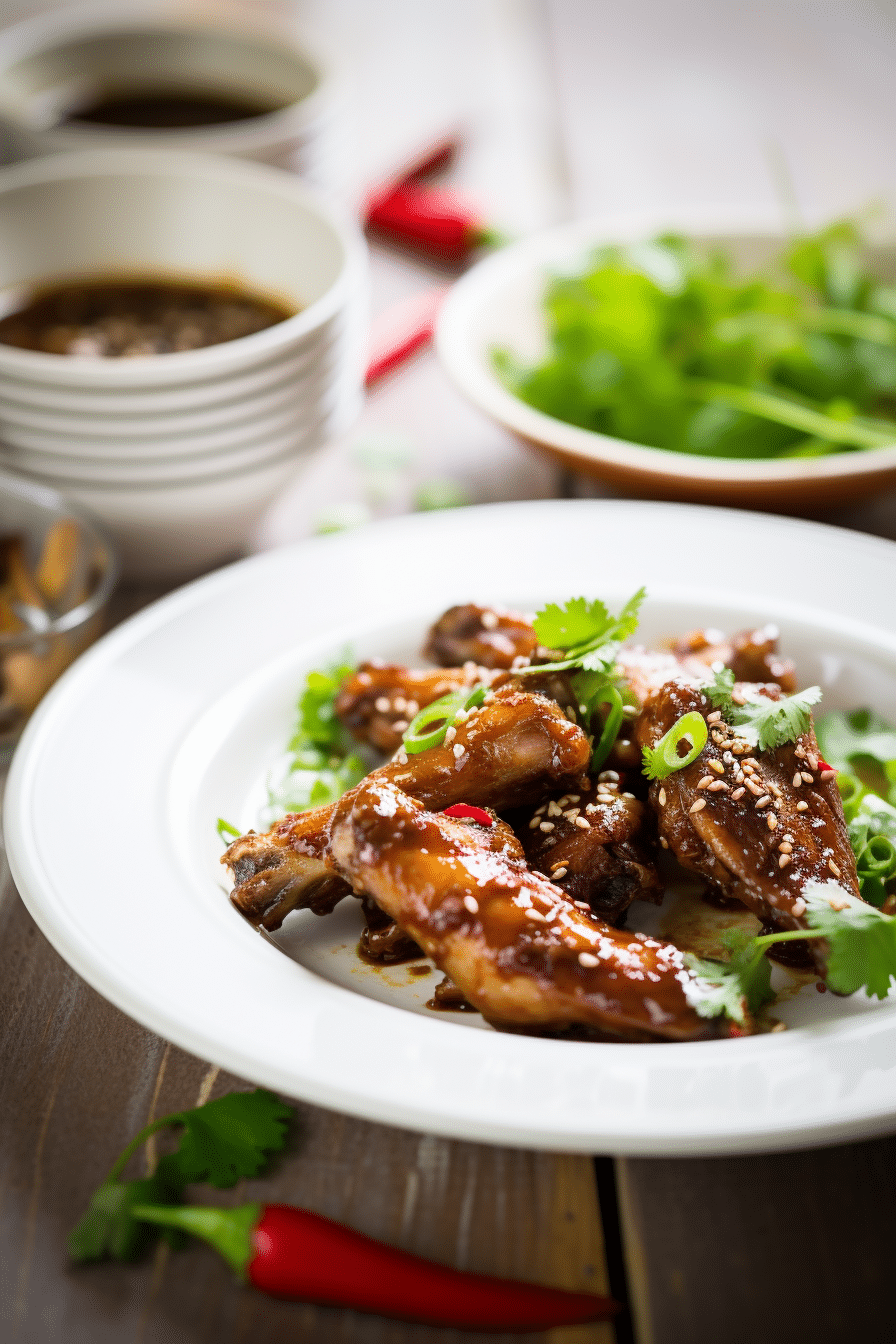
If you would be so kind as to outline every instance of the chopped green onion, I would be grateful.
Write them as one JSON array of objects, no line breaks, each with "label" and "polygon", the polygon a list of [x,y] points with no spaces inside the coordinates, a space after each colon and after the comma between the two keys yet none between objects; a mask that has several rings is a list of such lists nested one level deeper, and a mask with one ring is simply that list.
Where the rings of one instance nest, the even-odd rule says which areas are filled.
[{"label": "chopped green onion", "polygon": [[591,769],[595,772],[605,762],[616,740],[624,718],[625,708],[619,692],[615,687],[608,687],[598,692],[593,702],[593,707],[602,704],[608,704],[610,708],[600,736],[592,752]]},{"label": "chopped green onion", "polygon": [[[664,779],[669,775],[690,765],[699,756],[706,744],[708,737],[707,725],[702,715],[695,710],[682,716],[653,748],[645,747],[643,751],[643,772],[650,779]],[[678,754],[679,744],[686,741],[691,743],[690,749],[684,757]]]},{"label": "chopped green onion", "polygon": [[225,844],[230,844],[230,838],[239,838],[242,832],[222,818],[218,818],[216,829],[219,836]]},{"label": "chopped green onion", "polygon": [[487,686],[479,685],[468,692],[463,690],[447,694],[420,710],[403,734],[403,741],[406,752],[416,754],[442,743],[448,730],[460,715],[482,704],[487,692]]}]

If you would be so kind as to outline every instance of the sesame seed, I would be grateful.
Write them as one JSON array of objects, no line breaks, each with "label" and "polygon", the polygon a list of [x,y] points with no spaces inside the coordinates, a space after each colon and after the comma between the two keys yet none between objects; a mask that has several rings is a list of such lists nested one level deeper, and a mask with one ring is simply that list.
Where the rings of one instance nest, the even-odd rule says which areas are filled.
[{"label": "sesame seed", "polygon": [[611,805],[617,800],[605,793],[600,793],[596,795],[596,803],[603,805]]},{"label": "sesame seed", "polygon": [[572,803],[579,803],[580,801],[581,795],[577,794],[569,794],[569,801]]},{"label": "sesame seed", "polygon": [[568,869],[564,866],[559,866],[552,871],[552,877],[556,880],[563,878],[567,873]]},{"label": "sesame seed", "polygon": [[456,729],[450,725],[446,732],[444,741],[448,744],[454,741],[456,734]]},{"label": "sesame seed", "polygon": [[582,829],[590,829],[590,822],[584,817],[580,816],[575,819],[575,825]]},{"label": "sesame seed", "polygon": [[764,794],[757,798],[754,805],[757,810],[763,809],[770,804],[771,798],[769,794]]},{"label": "sesame seed", "polygon": [[706,789],[714,782],[712,776],[708,775],[700,779],[697,785],[697,789]]},{"label": "sesame seed", "polygon": [[745,786],[756,796],[761,796],[764,791],[762,786],[753,779],[748,776],[745,780]]},{"label": "sesame seed", "polygon": [[540,831],[547,833],[552,832],[555,828],[555,824],[552,822],[542,821],[540,824]]},{"label": "sesame seed", "polygon": [[749,765],[755,768],[759,769],[759,764],[757,760],[751,756],[744,757],[744,764]]},{"label": "sesame seed", "polygon": [[547,804],[543,802],[536,810],[536,815],[541,816],[544,814]]},{"label": "sesame seed", "polygon": [[463,745],[457,742],[452,748],[455,758],[459,760],[463,755],[465,750]]},{"label": "sesame seed", "polygon": [[747,745],[739,742],[735,742],[731,749],[733,754],[737,756],[743,756],[745,752],[749,749]]},{"label": "sesame seed", "polygon": [[689,809],[689,813],[692,814],[696,813],[702,810],[706,805],[705,799],[701,798],[694,801],[694,802]]},{"label": "sesame seed", "polygon": [[812,784],[814,782],[813,775],[805,771],[801,772],[801,777],[804,782],[808,784]]},{"label": "sesame seed", "polygon": [[534,815],[530,820],[529,825],[529,829],[535,829],[539,824],[539,815]]},{"label": "sesame seed", "polygon": [[660,846],[665,850],[669,850],[669,844],[665,837],[660,837]]},{"label": "sesame seed", "polygon": [[780,855],[778,862],[781,869],[785,868],[791,861],[791,855],[785,852]]},{"label": "sesame seed", "polygon": [[463,899],[463,903],[465,907],[471,914],[475,914],[478,912],[479,908],[478,902],[474,896],[467,894]]},{"label": "sesame seed", "polygon": [[792,781],[793,787],[800,787],[802,783],[802,777],[800,772],[796,772],[793,777]]},{"label": "sesame seed", "polygon": [[812,771],[816,771],[818,768],[818,759],[816,755],[812,753],[807,753],[806,758],[809,767]]},{"label": "sesame seed", "polygon": [[792,854],[792,844],[785,840],[780,843],[779,849],[783,853],[788,854]]},{"label": "sesame seed", "polygon": [[707,715],[707,723],[717,723],[721,718],[721,712],[717,710]]},{"label": "sesame seed", "polygon": [[599,964],[599,960],[594,954],[587,952],[580,952],[578,956],[578,960],[581,965],[586,968],[594,968]]},{"label": "sesame seed", "polygon": [[562,809],[555,802],[551,801],[548,806],[547,811],[547,817],[556,817],[561,815]]},{"label": "sesame seed", "polygon": [[769,813],[766,818],[768,829],[773,831],[777,828],[778,822],[777,816],[773,813]]},{"label": "sesame seed", "polygon": [[577,900],[573,902],[575,907],[582,911],[586,911],[590,912],[592,907],[586,902]]},{"label": "sesame seed", "polygon": [[841,877],[841,871],[838,865],[832,859],[828,861],[828,867],[835,877]]},{"label": "sesame seed", "polygon": [[571,808],[564,811],[562,814],[567,820],[573,821],[577,818],[580,812],[580,808]]},{"label": "sesame seed", "polygon": [[732,792],[731,796],[732,800],[738,800],[744,795],[745,791],[744,787],[740,787]]},{"label": "sesame seed", "polygon": [[383,714],[388,713],[391,709],[391,703],[388,698],[384,696],[380,696],[375,701],[375,707],[378,712]]},{"label": "sesame seed", "polygon": [[709,769],[720,775],[724,773],[724,766],[721,762],[711,758],[707,763]]},{"label": "sesame seed", "polygon": [[484,629],[489,630],[493,630],[497,627],[499,620],[498,615],[493,611],[484,611],[481,617],[481,623]]},{"label": "sesame seed", "polygon": [[659,805],[662,807],[666,805],[666,794],[665,789],[661,787],[659,791],[658,798]]},{"label": "sesame seed", "polygon": [[393,721],[393,729],[398,732],[402,732],[406,730],[409,725],[407,720],[403,719]]},{"label": "sesame seed", "polygon": [[798,811],[804,811],[808,809],[808,803],[804,801],[801,801],[797,803],[796,807]]},{"label": "sesame seed", "polygon": [[631,800],[635,798],[634,793],[627,791],[622,793],[622,798]]},{"label": "sesame seed", "polygon": [[618,772],[614,770],[604,770],[598,776],[598,782],[604,782],[609,781],[618,782],[620,777]]},{"label": "sesame seed", "polygon": [[408,704],[407,700],[403,697],[397,694],[393,699],[393,705],[395,709],[401,712],[407,712]]},{"label": "sesame seed", "polygon": [[793,845],[794,839],[793,835],[789,833],[785,833],[782,838],[782,840]]},{"label": "sesame seed", "polygon": [[557,801],[557,805],[562,809],[568,807],[571,801],[569,795],[564,795],[559,799]]},{"label": "sesame seed", "polygon": [[798,897],[794,902],[791,908],[791,912],[796,918],[804,914],[807,908],[806,902],[804,901],[802,897]]},{"label": "sesame seed", "polygon": [[827,782],[835,778],[837,772],[831,768],[827,770],[822,770],[820,774],[820,780],[823,782]]},{"label": "sesame seed", "polygon": [[534,909],[527,909],[524,913],[526,918],[535,922],[547,922],[545,915]]},{"label": "sesame seed", "polygon": [[718,779],[709,784],[707,791],[713,792],[728,791],[729,787],[726,782]]}]

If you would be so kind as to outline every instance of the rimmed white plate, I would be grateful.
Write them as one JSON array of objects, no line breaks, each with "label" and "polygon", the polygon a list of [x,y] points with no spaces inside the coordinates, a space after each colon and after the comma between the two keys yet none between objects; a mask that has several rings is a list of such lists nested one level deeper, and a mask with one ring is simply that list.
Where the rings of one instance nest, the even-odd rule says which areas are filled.
[{"label": "rimmed white plate", "polygon": [[139,1021],[194,1053],[287,1094],[372,1119],[453,1136],[547,1149],[647,1154],[743,1152],[829,1142],[896,1129],[896,1003],[802,993],[782,1010],[792,1029],[763,1037],[689,1044],[625,1045],[556,1041],[495,1033],[475,1017],[436,1015],[422,1008],[435,979],[369,969],[356,961],[357,912],[348,901],[328,919],[293,915],[275,941],[255,934],[230,907],[221,884],[216,817],[247,825],[257,816],[265,775],[289,735],[296,693],[305,672],[351,644],[357,653],[410,654],[427,621],[452,602],[477,598],[531,605],[584,592],[619,601],[644,582],[650,593],[643,628],[650,639],[708,621],[733,627],[773,618],[805,681],[822,681],[830,708],[868,704],[892,716],[896,680],[896,622],[893,617],[896,546],[865,536],[796,521],[697,507],[584,501],[510,505],[414,517],[265,554],[203,579],[158,603],[108,636],[66,673],[33,717],[12,764],[4,811],[11,870],[30,910],[55,947],[94,987]]}]

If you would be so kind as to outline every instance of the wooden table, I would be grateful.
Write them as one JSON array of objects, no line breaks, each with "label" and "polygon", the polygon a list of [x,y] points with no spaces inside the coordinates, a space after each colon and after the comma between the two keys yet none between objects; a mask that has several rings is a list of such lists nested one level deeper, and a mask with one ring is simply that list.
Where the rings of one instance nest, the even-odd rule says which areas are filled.
[{"label": "wooden table", "polygon": [[[469,147],[455,180],[478,191],[494,224],[522,233],[574,214],[628,205],[660,208],[695,199],[767,204],[776,190],[767,163],[786,161],[807,214],[854,206],[875,194],[896,198],[890,134],[894,14],[890,8],[732,3],[584,0],[460,0],[423,6],[416,0],[313,0],[269,8],[310,29],[333,51],[343,77],[346,136],[337,185],[351,197],[448,124],[464,124]],[[612,1290],[631,1305],[614,1338],[644,1344],[796,1344],[891,1337],[895,1142],[888,1139],[813,1152],[747,1158],[618,1160],[512,1151],[385,1128],[300,1104],[296,1140],[271,1177],[234,1194],[303,1204],[399,1245],[455,1265],[568,1286]],[[239,1287],[217,1258],[199,1246],[171,1256],[164,1250],[137,1267],[70,1268],[64,1238],[115,1155],[148,1119],[245,1085],[157,1038],[108,1005],[72,972],[38,933],[4,870],[0,901],[0,1339],[5,1344],[219,1344],[333,1341],[450,1344],[462,1336],[334,1311],[272,1302]],[[378,389],[354,432],[328,449],[267,520],[259,546],[306,535],[335,507],[384,515],[409,507],[417,488],[435,478],[453,478],[473,501],[599,491],[599,487],[559,476],[459,403],[429,356]],[[375,310],[434,283],[431,272],[380,252],[373,268]],[[890,497],[834,521],[896,536],[896,502]],[[557,1344],[610,1344],[614,1328],[596,1325],[536,1337]],[[132,589],[119,595],[118,617],[156,594]]]}]

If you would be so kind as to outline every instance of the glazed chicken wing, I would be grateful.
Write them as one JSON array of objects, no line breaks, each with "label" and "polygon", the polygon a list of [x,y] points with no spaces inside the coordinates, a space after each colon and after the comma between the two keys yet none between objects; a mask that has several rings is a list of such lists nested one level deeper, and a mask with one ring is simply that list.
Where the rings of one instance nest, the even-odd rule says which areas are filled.
[{"label": "glazed chicken wing", "polygon": [[[649,800],[657,812],[661,845],[671,850],[682,865],[703,875],[726,894],[739,899],[763,921],[783,930],[805,928],[806,904],[801,894],[808,882],[835,880],[855,896],[859,895],[858,880],[833,771],[822,770],[813,729],[775,750],[759,751],[737,737],[697,687],[680,680],[668,682],[650,698],[637,723],[636,735],[640,745],[652,747],[682,715],[696,710],[708,720],[709,736],[706,747],[692,764],[650,784]],[[776,686],[735,687],[776,698],[780,693]],[[809,946],[822,969],[824,948],[814,939]]]},{"label": "glazed chicken wing", "polygon": [[[409,758],[403,753],[367,778],[395,783],[425,805],[441,809],[461,801],[501,810],[540,800],[550,790],[578,787],[589,762],[589,743],[582,731],[545,697],[506,686],[493,692],[481,708],[471,711],[465,721],[447,732],[444,743]],[[333,811],[332,805],[282,819],[265,834],[243,836],[228,848],[221,860],[232,869],[236,884],[230,897],[249,920],[270,930],[279,927],[288,911],[298,907],[316,908],[312,902],[324,890],[332,896],[335,889],[323,887],[324,879],[334,877],[329,855],[327,830]],[[341,883],[336,899],[347,890]]]},{"label": "glazed chicken wing", "polygon": [[617,771],[602,771],[597,781],[590,781],[579,791],[558,795],[540,804],[519,826],[526,857],[531,867],[544,873],[572,899],[586,904],[592,912],[611,924],[618,924],[633,900],[662,901],[662,888],[646,839],[647,805],[620,789]]},{"label": "glazed chicken wing", "polygon": [[492,685],[493,675],[488,669],[472,665],[442,669],[416,670],[397,664],[365,662],[343,682],[334,704],[335,715],[357,740],[390,755],[400,748],[404,731],[418,711],[446,694],[483,683]]},{"label": "glazed chicken wing", "polygon": [[691,979],[679,949],[643,935],[623,933],[577,907],[560,888],[526,867],[518,844],[507,826],[487,829],[432,812],[388,778],[372,775],[337,803],[331,827],[331,855],[338,870],[359,891],[366,892],[415,941],[492,1025],[516,1031],[561,1032],[576,1027],[599,1037],[631,1040],[694,1039],[719,1034],[719,1025],[700,1017],[688,1001],[685,989]]},{"label": "glazed chicken wing", "polygon": [[471,661],[487,668],[510,669],[522,659],[527,662],[535,656],[537,641],[531,619],[518,613],[472,604],[466,604],[449,608],[430,629],[423,651],[424,656],[440,666],[454,667]]}]

